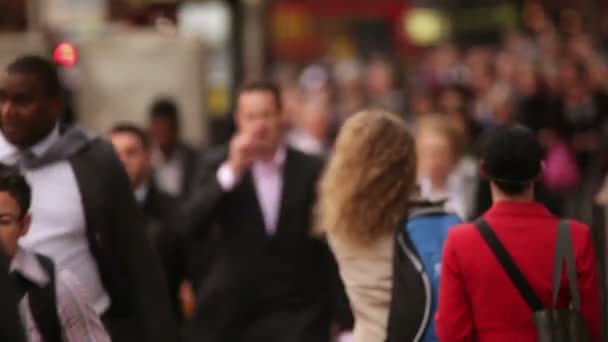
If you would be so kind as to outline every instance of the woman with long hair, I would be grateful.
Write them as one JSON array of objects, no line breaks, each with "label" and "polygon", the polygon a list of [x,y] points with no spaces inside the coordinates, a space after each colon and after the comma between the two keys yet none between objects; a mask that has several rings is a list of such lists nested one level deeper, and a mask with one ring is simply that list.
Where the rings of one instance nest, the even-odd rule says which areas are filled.
[{"label": "woman with long hair", "polygon": [[377,110],[370,110],[357,113],[346,121],[339,133],[333,154],[321,182],[317,226],[327,234],[328,241],[336,257],[355,318],[354,342],[383,342],[386,338],[392,283],[393,235],[397,225],[407,217],[409,199],[415,183],[416,169],[415,143],[405,123],[395,114]]}]

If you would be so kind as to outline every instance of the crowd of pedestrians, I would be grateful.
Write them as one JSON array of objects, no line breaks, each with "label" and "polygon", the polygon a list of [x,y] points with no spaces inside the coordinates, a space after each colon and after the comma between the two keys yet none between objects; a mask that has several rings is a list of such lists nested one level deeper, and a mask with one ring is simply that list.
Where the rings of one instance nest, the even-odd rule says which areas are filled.
[{"label": "crowd of pedestrians", "polygon": [[[196,150],[180,140],[179,106],[169,97],[152,102],[146,127],[129,122],[116,123],[109,131],[93,134],[63,120],[66,105],[57,68],[50,60],[35,56],[22,56],[8,65],[0,81],[0,327],[1,341],[159,341],[258,342],[535,341],[551,334],[579,334],[577,341],[601,341],[601,289],[594,242],[589,227],[593,204],[606,204],[607,165],[603,146],[608,115],[608,66],[583,29],[555,27],[546,21],[525,33],[509,33],[500,46],[459,48],[451,44],[439,45],[402,73],[388,59],[373,57],[365,66],[356,60],[318,63],[294,74],[292,67],[277,67],[276,81],[251,81],[238,89],[234,111],[235,133],[226,145]],[[572,324],[555,324],[552,318],[571,319]],[[558,219],[569,216],[585,222]]]}]

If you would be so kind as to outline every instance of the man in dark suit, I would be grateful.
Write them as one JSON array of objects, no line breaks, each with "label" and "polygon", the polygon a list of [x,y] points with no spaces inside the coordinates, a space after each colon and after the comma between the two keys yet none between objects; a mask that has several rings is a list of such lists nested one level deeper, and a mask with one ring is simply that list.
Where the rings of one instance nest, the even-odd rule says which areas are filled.
[{"label": "man in dark suit", "polygon": [[196,167],[198,163],[198,154],[196,150],[184,143],[180,141],[180,131],[179,112],[177,104],[171,99],[167,98],[160,98],[153,103],[150,109],[149,120],[149,129],[155,148],[153,152],[154,171],[155,171],[154,177],[158,188],[166,193],[181,199],[186,198],[189,194],[192,188]]},{"label": "man in dark suit", "polygon": [[34,217],[29,234],[20,241],[20,245],[52,258],[58,269],[69,269],[78,277],[88,294],[95,311],[102,317],[114,341],[156,341],[160,342],[175,341],[177,336],[175,323],[170,314],[170,306],[165,283],[158,259],[144,236],[142,229],[144,220],[131,192],[128,179],[110,144],[75,127],[69,128],[62,127],[59,122],[63,106],[58,71],[51,61],[36,56],[26,56],[18,59],[9,65],[0,84],[0,161],[7,164],[18,165],[24,172],[33,190],[32,213]]},{"label": "man in dark suit", "polygon": [[316,184],[322,169],[322,162],[317,158],[296,151],[284,145],[282,133],[283,118],[279,90],[271,83],[257,82],[244,87],[239,94],[236,116],[238,131],[228,147],[209,152],[206,156],[200,181],[193,196],[185,206],[191,232],[194,236],[205,236],[213,226],[218,229],[220,236],[214,263],[205,283],[199,288],[195,319],[187,334],[191,341],[268,342],[328,342],[332,299],[330,289],[335,278],[330,251],[323,242],[311,236],[311,219],[316,192]]},{"label": "man in dark suit", "polygon": [[159,190],[152,180],[151,148],[148,136],[141,128],[131,124],[117,124],[110,131],[109,137],[128,175],[137,203],[142,209],[146,219],[145,232],[160,256],[169,289],[169,295],[173,302],[174,313],[177,320],[181,319],[181,307],[179,297],[179,291],[181,283],[184,279],[184,253],[182,240],[179,234],[177,215],[178,203],[177,199]]}]

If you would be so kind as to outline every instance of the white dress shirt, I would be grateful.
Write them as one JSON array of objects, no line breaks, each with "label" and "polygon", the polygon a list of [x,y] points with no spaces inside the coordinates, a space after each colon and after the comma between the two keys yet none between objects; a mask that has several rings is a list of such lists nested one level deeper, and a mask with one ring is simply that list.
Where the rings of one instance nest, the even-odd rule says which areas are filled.
[{"label": "white dress shirt", "polygon": [[[52,163],[39,168],[22,170],[32,189],[32,203],[31,207],[32,221],[29,233],[19,241],[20,246],[32,251],[49,256],[55,262],[58,272],[68,269],[77,276],[87,293],[87,297],[92,299],[95,311],[100,314],[106,311],[110,305],[110,298],[102,285],[97,266],[89,249],[89,245],[86,233],[86,225],[81,195],[74,172],[69,161],[65,160]],[[18,147],[11,145],[0,131],[0,161],[13,166],[21,156]],[[28,150],[37,157],[43,155],[59,138],[59,127],[57,126],[48,136]]]},{"label": "white dress shirt", "polygon": [[154,174],[155,181],[159,189],[174,196],[180,196],[182,191],[182,182],[184,174],[184,157],[182,152],[178,149],[173,153],[169,159],[166,159],[160,150],[155,150],[153,157],[155,173]]},{"label": "white dress shirt", "polygon": [[[286,159],[286,149],[282,145],[277,151],[273,159],[267,162],[258,160],[253,163],[251,170],[252,176],[256,191],[257,199],[261,209],[265,225],[266,231],[269,235],[273,235],[276,231],[280,212],[283,177],[282,173],[284,164]],[[217,174],[218,181],[223,190],[227,192],[232,190],[240,181],[242,176],[235,173],[226,161],[219,168]]]},{"label": "white dress shirt", "polygon": [[135,189],[134,194],[136,200],[138,204],[142,205],[145,201],[149,191],[149,186],[147,182],[144,182],[144,183]]},{"label": "white dress shirt", "polygon": [[327,150],[325,145],[320,141],[308,133],[301,129],[294,129],[289,132],[287,136],[287,140],[290,145],[297,150],[301,151],[305,153],[323,157],[327,154]]}]

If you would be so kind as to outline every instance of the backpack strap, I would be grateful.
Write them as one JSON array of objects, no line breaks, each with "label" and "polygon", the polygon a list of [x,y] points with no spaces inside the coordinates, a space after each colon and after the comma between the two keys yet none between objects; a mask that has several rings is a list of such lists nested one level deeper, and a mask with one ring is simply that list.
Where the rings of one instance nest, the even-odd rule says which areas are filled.
[{"label": "backpack strap", "polygon": [[487,222],[482,218],[475,221],[475,226],[482,236],[500,263],[514,285],[533,312],[543,310],[544,306],[541,300],[540,300],[519,269],[512,258]]},{"label": "backpack strap", "polygon": [[57,310],[56,289],[56,277],[54,264],[50,259],[44,256],[36,254],[37,259],[49,277],[50,281],[45,287],[32,287],[28,292],[30,310],[34,321],[39,331],[45,342],[62,342],[62,330]]}]

